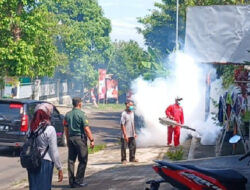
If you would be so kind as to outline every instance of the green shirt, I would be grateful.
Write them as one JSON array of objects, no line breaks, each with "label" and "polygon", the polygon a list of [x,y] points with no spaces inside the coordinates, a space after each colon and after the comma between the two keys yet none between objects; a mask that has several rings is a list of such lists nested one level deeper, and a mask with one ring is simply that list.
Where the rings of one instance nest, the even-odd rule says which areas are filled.
[{"label": "green shirt", "polygon": [[79,136],[83,134],[85,135],[84,128],[85,127],[89,125],[88,120],[85,114],[82,110],[77,108],[73,108],[71,111],[66,114],[64,119],[65,121],[65,127],[68,127],[69,131],[69,136]]}]

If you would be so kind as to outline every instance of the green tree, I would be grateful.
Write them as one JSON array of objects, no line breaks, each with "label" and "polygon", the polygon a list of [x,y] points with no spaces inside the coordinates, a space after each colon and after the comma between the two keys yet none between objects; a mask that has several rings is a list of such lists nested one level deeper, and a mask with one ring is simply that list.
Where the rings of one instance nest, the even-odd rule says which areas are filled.
[{"label": "green tree", "polygon": [[[139,18],[137,21],[145,26],[142,28],[138,28],[138,31],[143,34],[146,42],[146,45],[150,47],[155,50],[156,49],[160,51],[162,56],[164,57],[169,53],[167,52],[171,52],[175,49],[176,23],[176,0],[162,0],[162,3],[155,3],[155,8],[157,9],[152,10],[150,14],[143,18]],[[185,22],[186,8],[189,6],[197,6],[214,5],[218,5],[235,4],[250,3],[246,0],[189,0],[179,0],[179,12],[180,10],[179,16],[179,36],[181,44],[180,45],[184,43],[185,29]]]},{"label": "green tree", "polygon": [[[138,19],[139,23],[143,24],[145,26],[142,28],[138,28],[139,33],[142,33],[145,39],[145,44],[155,50],[160,51],[161,55],[166,55],[167,51],[173,51],[175,47],[175,30],[176,22],[175,18],[176,12],[176,0],[163,0],[162,3],[155,3],[155,6],[157,9],[152,10],[151,14],[150,14],[143,18]],[[183,19],[181,16],[180,23],[179,33],[181,38],[182,38],[184,29],[183,26],[184,26]],[[181,1],[180,4],[181,6]]]},{"label": "green tree", "polygon": [[49,11],[55,14],[59,22],[58,26],[60,33],[57,39],[57,45],[59,52],[64,54],[67,57],[69,64],[59,69],[60,73],[60,77],[65,77],[83,83],[86,89],[97,85],[98,68],[104,68],[109,60],[111,53],[111,43],[109,35],[111,31],[111,25],[109,20],[103,16],[103,12],[96,0],[67,0],[55,2],[48,0],[47,4]]},{"label": "green tree", "polygon": [[119,83],[119,94],[123,94],[124,93],[129,89],[131,81],[135,79],[140,76],[144,76],[144,74],[148,72],[148,68],[143,66],[142,67],[143,62],[148,62],[150,61],[150,57],[147,52],[142,49],[138,44],[137,42],[133,41],[126,42],[122,41],[118,42],[114,42],[113,45],[113,49],[112,56],[107,68],[108,73],[109,73],[113,74],[113,78],[117,79]]},{"label": "green tree", "polygon": [[17,76],[28,76],[33,78],[37,76],[52,76],[57,65],[59,64],[57,50],[54,44],[54,35],[56,22],[53,15],[49,13],[44,5],[35,0],[2,0],[0,3],[0,64],[2,75]]},{"label": "green tree", "polygon": [[[152,10],[150,14],[143,18],[140,18],[137,20],[145,26],[142,28],[138,28],[138,31],[143,34],[147,45],[155,51],[159,51],[162,58],[166,57],[170,51],[171,53],[175,49],[176,17],[176,0],[162,0],[162,3],[155,3],[156,9]],[[180,13],[179,22],[179,31],[178,31],[181,44],[184,44],[185,29],[186,11],[187,6],[195,6],[218,5],[226,5],[245,4],[249,4],[250,2],[249,0],[179,0],[180,7],[179,8]],[[227,67],[220,66],[218,72],[222,74],[224,87],[228,87],[232,83],[233,79],[233,74],[235,66],[231,66]]]},{"label": "green tree", "polygon": [[166,68],[168,67],[165,65],[163,65],[163,63],[160,58],[159,53],[158,53],[149,47],[147,53],[148,51],[148,61],[143,61],[140,63],[139,64],[139,69],[142,69],[143,71],[142,76],[143,74],[144,79],[148,80],[152,80],[158,77],[164,77],[168,76],[169,72]]}]

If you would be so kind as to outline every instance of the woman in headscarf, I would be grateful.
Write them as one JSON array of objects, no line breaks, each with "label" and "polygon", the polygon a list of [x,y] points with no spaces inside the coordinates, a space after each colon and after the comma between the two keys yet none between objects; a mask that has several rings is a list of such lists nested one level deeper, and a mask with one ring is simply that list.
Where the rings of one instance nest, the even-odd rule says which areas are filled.
[{"label": "woman in headscarf", "polygon": [[47,151],[41,162],[41,166],[38,170],[32,171],[34,170],[28,170],[29,188],[31,190],[51,190],[53,171],[54,164],[58,172],[58,180],[60,183],[63,179],[62,165],[60,161],[59,156],[57,145],[57,137],[55,129],[51,124],[50,120],[53,110],[53,106],[48,103],[41,103],[43,104],[38,104],[35,108],[34,116],[31,122],[31,132],[35,132],[43,127],[47,127],[37,138],[37,143],[42,155],[47,149]]}]

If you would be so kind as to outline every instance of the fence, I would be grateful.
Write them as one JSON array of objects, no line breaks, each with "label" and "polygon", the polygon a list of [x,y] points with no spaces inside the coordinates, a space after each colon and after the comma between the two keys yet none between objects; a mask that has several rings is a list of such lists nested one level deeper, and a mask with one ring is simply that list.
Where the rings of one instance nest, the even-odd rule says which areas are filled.
[{"label": "fence", "polygon": [[[68,95],[68,86],[67,81],[59,81],[59,80],[55,82],[46,82],[39,84],[38,89],[39,89],[38,94],[40,100],[44,100],[50,98],[51,98]],[[33,95],[34,83],[27,83],[25,84],[20,84],[17,88],[17,93],[15,97],[13,98],[28,99],[33,97]],[[11,91],[13,87],[9,85],[7,85],[4,90],[3,97],[12,97]]]}]

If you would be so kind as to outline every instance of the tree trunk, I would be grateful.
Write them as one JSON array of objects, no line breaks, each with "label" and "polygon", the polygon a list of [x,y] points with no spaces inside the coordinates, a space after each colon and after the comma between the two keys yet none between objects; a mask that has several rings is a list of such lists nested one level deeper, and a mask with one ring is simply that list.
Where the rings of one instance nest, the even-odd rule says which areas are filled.
[{"label": "tree trunk", "polygon": [[3,98],[4,94],[5,83],[4,78],[4,72],[1,72],[0,75],[0,98]]},{"label": "tree trunk", "polygon": [[[12,29],[11,30],[15,41],[18,42],[21,38],[21,29],[19,25],[17,24],[19,23],[16,23],[12,25]],[[18,3],[16,12],[17,16],[20,16],[23,10],[23,4],[21,0],[19,0],[19,3]]]}]

